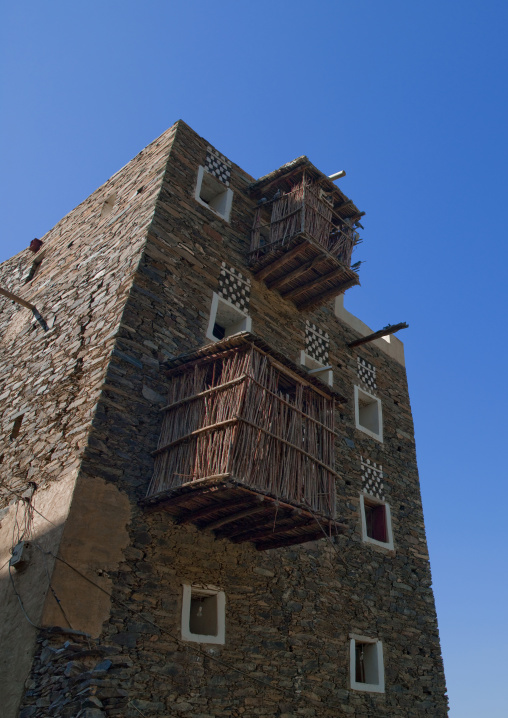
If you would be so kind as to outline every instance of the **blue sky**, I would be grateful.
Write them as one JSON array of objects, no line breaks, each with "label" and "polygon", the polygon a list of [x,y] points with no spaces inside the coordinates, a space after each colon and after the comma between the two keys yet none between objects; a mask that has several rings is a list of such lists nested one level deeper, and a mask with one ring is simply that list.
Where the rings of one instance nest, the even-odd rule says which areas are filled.
[{"label": "blue sky", "polygon": [[221,151],[253,175],[260,176],[304,153],[324,172],[348,171],[340,186],[366,213],[364,239],[354,258],[366,260],[361,270],[362,287],[349,290],[345,306],[375,329],[404,320],[411,325],[401,336],[405,343],[425,513],[452,718],[506,718],[504,692],[507,636],[507,565],[505,422],[508,400],[504,371],[508,335],[505,331],[507,240],[499,215],[507,197],[507,115],[508,5],[504,2],[358,0],[242,2],[94,0],[83,3],[27,1],[3,5],[0,39],[2,110],[0,117],[2,226],[0,261],[25,248],[33,237],[39,237],[177,119],[182,118]]}]

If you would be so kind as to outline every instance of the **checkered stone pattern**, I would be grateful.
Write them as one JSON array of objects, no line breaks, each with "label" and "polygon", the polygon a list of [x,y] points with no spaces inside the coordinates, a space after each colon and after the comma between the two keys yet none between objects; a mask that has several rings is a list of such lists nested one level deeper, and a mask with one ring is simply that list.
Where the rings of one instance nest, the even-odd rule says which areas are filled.
[{"label": "checkered stone pattern", "polygon": [[206,171],[213,175],[227,186],[230,184],[231,169],[232,163],[225,157],[208,145],[205,166]]},{"label": "checkered stone pattern", "polygon": [[246,278],[237,270],[233,267],[227,267],[225,262],[222,263],[219,279],[219,289],[218,294],[223,298],[229,301],[242,311],[247,314],[249,306],[251,284],[250,279]]},{"label": "checkered stone pattern", "polygon": [[364,492],[381,500],[385,500],[382,465],[360,456],[362,477],[362,487]]},{"label": "checkered stone pattern", "polygon": [[329,347],[330,343],[328,334],[320,329],[313,323],[307,320],[306,319],[305,338],[305,353],[313,359],[325,365],[328,364],[329,352]]},{"label": "checkered stone pattern", "polygon": [[358,356],[357,359],[357,370],[358,376],[362,382],[366,385],[366,387],[372,391],[375,391],[377,388],[376,377],[376,367],[366,360]]}]

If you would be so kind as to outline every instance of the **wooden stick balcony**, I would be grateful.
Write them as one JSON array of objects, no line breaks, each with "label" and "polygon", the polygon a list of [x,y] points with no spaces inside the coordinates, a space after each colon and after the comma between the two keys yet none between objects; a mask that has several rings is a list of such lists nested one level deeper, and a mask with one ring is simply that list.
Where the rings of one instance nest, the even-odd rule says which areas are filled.
[{"label": "wooden stick balcony", "polygon": [[353,249],[360,241],[355,225],[361,214],[351,202],[326,178],[320,174],[316,177],[317,170],[299,166],[288,174],[264,184],[270,189],[262,197],[263,181],[258,182],[254,195],[259,198],[252,229],[249,262],[255,278],[265,282],[269,288],[278,291],[284,298],[292,300],[298,308],[305,309],[319,305],[359,283],[358,274],[351,269],[351,258]]},{"label": "wooden stick balcony", "polygon": [[337,521],[334,456],[334,404],[337,397],[331,389],[267,348],[265,344],[251,335],[243,334],[225,340],[198,353],[170,370],[171,387],[155,459],[155,471],[144,503],[152,508],[165,510],[180,523],[193,523],[199,528],[213,530],[218,537],[229,538],[235,542],[252,541],[259,550],[322,538],[325,533],[340,532],[342,527]]}]

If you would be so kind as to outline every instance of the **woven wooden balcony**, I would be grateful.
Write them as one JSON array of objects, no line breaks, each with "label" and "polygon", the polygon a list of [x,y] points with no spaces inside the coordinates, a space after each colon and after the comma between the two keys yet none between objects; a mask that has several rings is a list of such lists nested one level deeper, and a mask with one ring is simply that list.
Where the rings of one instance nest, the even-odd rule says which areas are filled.
[{"label": "woven wooden balcony", "polygon": [[212,530],[217,538],[226,538],[236,543],[251,541],[260,550],[307,542],[340,532],[343,527],[337,520],[334,457],[334,403],[338,395],[272,350],[262,340],[243,332],[177,360],[170,366],[171,388],[155,460],[155,470],[144,504],[154,510],[166,510],[179,524],[191,523],[201,529]]},{"label": "woven wooden balcony", "polygon": [[320,305],[359,283],[358,273],[351,268],[351,258],[354,247],[360,240],[355,226],[362,214],[338,189],[334,184],[311,165],[305,157],[300,159],[252,185],[251,194],[258,199],[251,235],[249,262],[255,278],[266,283],[268,288],[276,290],[285,298],[293,301],[298,308],[303,310]]}]

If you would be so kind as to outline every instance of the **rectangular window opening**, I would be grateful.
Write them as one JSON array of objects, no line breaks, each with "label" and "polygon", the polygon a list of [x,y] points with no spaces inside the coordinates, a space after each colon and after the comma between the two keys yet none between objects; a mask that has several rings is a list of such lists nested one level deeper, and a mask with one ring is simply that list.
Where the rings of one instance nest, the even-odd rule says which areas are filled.
[{"label": "rectangular window opening", "polygon": [[385,504],[374,504],[364,498],[364,503],[365,519],[367,536],[375,540],[386,543],[388,540],[387,532],[386,509]]},{"label": "rectangular window opening", "polygon": [[214,324],[213,331],[213,335],[219,340],[225,338],[226,334],[226,328],[218,323],[216,321]]},{"label": "rectangular window opening", "polygon": [[308,372],[329,386],[333,386],[333,371],[330,364],[326,364],[326,365],[310,356],[303,350],[301,350],[299,363],[306,368]]},{"label": "rectangular window opening", "polygon": [[364,542],[374,544],[388,550],[394,550],[390,505],[384,501],[370,495],[360,494],[360,501],[362,538]]},{"label": "rectangular window opening", "polygon": [[15,418],[11,432],[10,436],[10,440],[12,440],[16,439],[20,432],[21,427],[24,415],[23,413]]},{"label": "rectangular window opening", "polygon": [[34,260],[32,264],[28,274],[25,280],[25,284],[29,283],[34,279],[40,268],[44,257],[41,256]]},{"label": "rectangular window opening", "polygon": [[365,637],[358,636],[350,640],[350,683],[353,690],[383,693],[385,691],[384,672],[383,649],[382,642],[378,640]]},{"label": "rectangular window opening", "polygon": [[381,401],[376,397],[370,394],[359,387],[355,385],[354,389],[355,395],[355,411],[356,427],[379,441],[383,442],[383,430]]},{"label": "rectangular window opening", "polygon": [[218,629],[217,602],[217,594],[211,595],[205,595],[193,594],[191,598],[189,624],[189,629],[192,634],[217,637]]},{"label": "rectangular window opening", "polygon": [[359,683],[376,684],[379,682],[379,674],[377,662],[377,648],[375,643],[361,643],[355,642],[356,681]]},{"label": "rectangular window opening", "polygon": [[212,299],[209,322],[206,337],[215,342],[228,337],[234,334],[246,331],[251,331],[252,323],[250,316],[230,302],[214,292]]},{"label": "rectangular window opening", "polygon": [[209,586],[194,586],[183,584],[182,617],[181,631],[183,640],[195,642],[206,643],[225,644],[225,593],[216,588]]},{"label": "rectangular window opening", "polygon": [[201,204],[212,210],[213,212],[229,222],[233,196],[233,191],[220,180],[200,166],[198,171],[198,175],[195,193],[195,199]]}]

